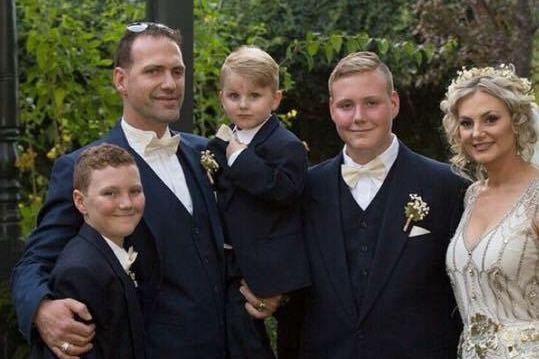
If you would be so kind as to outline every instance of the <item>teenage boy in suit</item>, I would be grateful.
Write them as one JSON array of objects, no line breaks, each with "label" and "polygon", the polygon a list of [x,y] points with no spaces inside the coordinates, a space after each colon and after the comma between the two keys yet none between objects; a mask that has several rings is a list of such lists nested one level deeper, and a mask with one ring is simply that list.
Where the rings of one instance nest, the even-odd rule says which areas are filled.
[{"label": "teenage boy in suit", "polygon": [[[123,116],[116,126],[98,141],[117,145],[126,149],[134,156],[139,169],[146,196],[144,216],[126,245],[134,245],[140,256],[134,264],[145,325],[145,348],[147,358],[217,358],[225,358],[223,234],[212,189],[200,164],[200,155],[207,142],[206,138],[173,131],[168,126],[178,119],[184,96],[185,67],[180,48],[180,33],[161,24],[144,22],[129,25],[118,45],[113,74],[114,84],[123,101]],[[73,167],[80,150],[56,159],[49,181],[47,199],[38,217],[37,227],[28,240],[23,256],[14,269],[12,280],[12,291],[21,331],[30,342],[38,334],[61,359],[71,359],[91,349],[91,340],[96,327],[73,320],[74,313],[88,321],[92,317],[83,304],[69,298],[52,300],[49,284],[51,270],[62,249],[77,233],[84,219],[74,206],[71,199]],[[69,343],[69,354],[60,351]]]},{"label": "teenage boy in suit", "polygon": [[305,298],[305,311],[302,326],[301,358],[362,359],[455,359],[460,324],[449,280],[445,270],[445,252],[460,217],[465,183],[450,171],[449,166],[412,152],[392,132],[392,124],[399,111],[399,97],[393,86],[392,73],[373,52],[356,52],[338,62],[329,79],[330,112],[337,131],[344,143],[344,148],[338,155],[309,170],[306,186],[305,205],[305,236],[310,264],[312,285]]}]

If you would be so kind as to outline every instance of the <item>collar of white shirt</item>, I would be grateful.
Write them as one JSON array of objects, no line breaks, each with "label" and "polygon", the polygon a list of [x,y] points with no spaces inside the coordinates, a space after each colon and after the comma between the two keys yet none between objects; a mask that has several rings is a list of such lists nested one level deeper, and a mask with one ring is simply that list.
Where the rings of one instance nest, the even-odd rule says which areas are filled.
[{"label": "collar of white shirt", "polygon": [[122,128],[125,134],[129,144],[137,153],[141,154],[145,153],[146,148],[150,143],[156,139],[165,141],[174,138],[180,138],[180,134],[176,134],[172,136],[168,127],[167,128],[164,134],[161,138],[158,138],[156,133],[153,131],[149,131],[141,130],[132,126],[128,123],[122,117],[121,124]]},{"label": "collar of white shirt", "polygon": [[[369,205],[381,187],[391,167],[395,161],[398,154],[399,144],[395,135],[392,135],[393,139],[390,146],[381,154],[373,160],[380,161],[384,164],[385,172],[384,177],[370,176],[366,173],[363,177],[359,178],[354,188],[351,189],[351,193],[355,200],[362,209],[366,209]],[[363,165],[360,165],[354,162],[346,153],[346,144],[343,150],[343,163],[346,165],[356,166],[360,168],[367,166],[373,161]]]},{"label": "collar of white shirt", "polygon": [[253,128],[240,130],[235,125],[234,130],[236,135],[239,142],[246,145],[250,143],[253,139],[262,126],[268,121],[271,116],[271,113],[266,120],[257,126]]},{"label": "collar of white shirt", "polygon": [[[146,148],[149,143],[157,138],[156,132],[150,131],[144,131],[136,128],[130,125],[122,118],[121,125],[129,144],[144,160],[148,164],[161,180],[176,196],[182,203],[189,213],[193,214],[193,202],[187,184],[184,171],[175,152],[167,151],[146,151]],[[172,138],[168,126],[162,138],[170,139],[175,138],[179,139],[179,133]]]},{"label": "collar of white shirt", "polygon": [[120,246],[106,237],[101,235],[112,250],[114,254],[126,272],[128,272],[131,266],[135,260],[137,256],[137,252],[133,252],[133,247],[130,247],[130,253]]},{"label": "collar of white shirt", "polygon": [[[380,154],[377,158],[383,163],[386,170],[386,175],[389,170],[395,161],[397,157],[399,148],[399,144],[396,135],[392,134],[392,141],[390,145],[384,152]],[[343,149],[343,164],[352,166],[356,166],[360,168],[364,167],[374,160],[374,159],[367,163],[363,165],[357,164],[351,157],[347,155],[346,150],[346,144]]]}]

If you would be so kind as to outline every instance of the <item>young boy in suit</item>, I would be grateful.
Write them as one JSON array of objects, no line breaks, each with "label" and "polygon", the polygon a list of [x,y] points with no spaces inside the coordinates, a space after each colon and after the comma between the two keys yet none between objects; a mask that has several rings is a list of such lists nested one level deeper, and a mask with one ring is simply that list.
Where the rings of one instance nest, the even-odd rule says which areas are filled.
[{"label": "young boy in suit", "polygon": [[[215,185],[219,207],[225,227],[227,267],[227,300],[226,309],[229,358],[233,359],[240,358],[274,358],[265,330],[263,318],[273,313],[283,301],[284,294],[309,285],[308,269],[302,235],[299,199],[303,191],[307,162],[305,146],[296,136],[282,126],[274,113],[280,102],[282,94],[279,90],[279,67],[272,57],[264,51],[254,46],[242,46],[227,57],[221,69],[220,86],[220,98],[223,110],[232,123],[229,127],[222,125],[216,136],[208,145],[206,156],[214,156],[218,166],[205,166]],[[247,286],[254,295],[246,291],[242,286]]]},{"label": "young boy in suit", "polygon": [[[52,272],[51,285],[54,298],[72,298],[86,304],[92,316],[96,329],[96,335],[93,340],[93,347],[83,358],[108,358],[137,359],[144,358],[143,320],[136,293],[136,278],[130,268],[138,255],[131,246],[127,252],[123,247],[124,238],[132,233],[142,216],[145,201],[138,169],[132,156],[125,150],[115,145],[104,143],[88,148],[82,152],[75,165],[73,179],[74,183],[73,200],[76,207],[84,217],[84,222],[75,238],[69,241],[60,255]],[[50,350],[42,341],[38,341],[34,348],[34,358],[56,358],[58,354]],[[57,349],[67,356],[70,352],[70,342],[65,342]]]}]

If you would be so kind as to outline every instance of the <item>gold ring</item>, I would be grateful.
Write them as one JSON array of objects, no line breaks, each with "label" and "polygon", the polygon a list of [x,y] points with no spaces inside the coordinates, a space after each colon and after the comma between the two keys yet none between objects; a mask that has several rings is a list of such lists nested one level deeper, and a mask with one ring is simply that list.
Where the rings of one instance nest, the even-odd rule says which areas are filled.
[{"label": "gold ring", "polygon": [[60,349],[65,355],[69,349],[71,345],[70,343],[66,342],[65,342],[61,345]]},{"label": "gold ring", "polygon": [[264,301],[262,300],[260,300],[255,306],[255,308],[258,312],[262,312],[266,310],[266,305]]}]

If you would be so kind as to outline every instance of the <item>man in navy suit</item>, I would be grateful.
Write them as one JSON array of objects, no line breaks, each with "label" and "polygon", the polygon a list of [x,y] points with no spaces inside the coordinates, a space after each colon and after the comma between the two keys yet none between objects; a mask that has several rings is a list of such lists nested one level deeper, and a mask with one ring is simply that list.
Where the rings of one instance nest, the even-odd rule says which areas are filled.
[{"label": "man in navy suit", "polygon": [[[223,287],[224,283],[223,236],[212,190],[200,164],[200,151],[206,147],[206,139],[185,133],[178,134],[170,130],[169,124],[177,120],[184,96],[184,79],[185,69],[180,48],[180,34],[163,25],[154,23],[138,23],[129,25],[118,46],[113,77],[115,86],[123,101],[123,118],[107,135],[98,140],[115,144],[129,150],[137,162],[146,196],[146,205],[142,220],[125,244],[137,247],[139,258],[134,264],[145,327],[145,350],[147,358],[224,358],[225,348]],[[61,358],[69,359],[88,351],[95,329],[94,325],[86,325],[74,319],[75,315],[89,321],[91,317],[83,304],[71,299],[51,300],[51,291],[48,285],[52,268],[59,254],[69,240],[76,235],[83,222],[83,218],[74,207],[71,200],[73,165],[81,150],[58,158],[52,170],[46,202],[40,212],[37,227],[28,240],[24,255],[14,269],[12,279],[12,288],[20,329],[30,342],[39,334],[49,348],[70,348],[68,353],[60,353]]]},{"label": "man in navy suit", "polygon": [[446,248],[460,217],[464,184],[446,165],[416,154],[399,141],[392,132],[392,124],[399,111],[399,97],[394,89],[391,72],[373,52],[352,53],[340,61],[329,78],[330,112],[338,133],[346,145],[337,156],[310,169],[306,185],[305,206],[305,237],[311,269],[312,286],[305,297],[302,327],[300,358],[359,359],[455,359],[459,329],[459,319],[444,262]]}]

